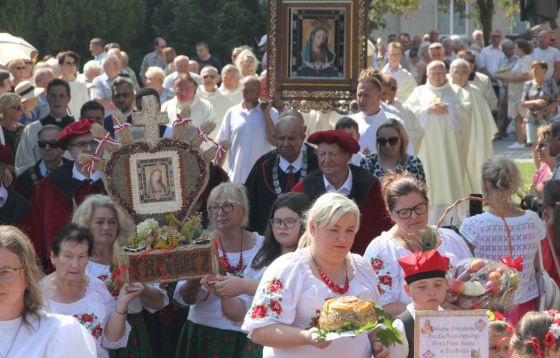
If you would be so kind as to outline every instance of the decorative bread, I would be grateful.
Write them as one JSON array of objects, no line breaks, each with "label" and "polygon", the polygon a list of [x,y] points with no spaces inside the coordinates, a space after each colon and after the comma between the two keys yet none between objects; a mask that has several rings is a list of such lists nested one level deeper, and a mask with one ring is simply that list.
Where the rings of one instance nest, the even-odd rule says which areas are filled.
[{"label": "decorative bread", "polygon": [[373,306],[371,302],[366,301],[354,296],[345,296],[335,299],[329,299],[324,302],[322,311],[319,320],[319,328],[323,330],[337,330],[344,329],[350,330],[357,329],[369,323],[377,321],[377,317]]}]

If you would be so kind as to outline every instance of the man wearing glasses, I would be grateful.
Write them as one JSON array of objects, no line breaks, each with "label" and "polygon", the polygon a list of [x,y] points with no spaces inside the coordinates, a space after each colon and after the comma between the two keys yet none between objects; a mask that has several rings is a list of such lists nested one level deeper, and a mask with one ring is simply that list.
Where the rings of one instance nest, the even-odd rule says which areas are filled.
[{"label": "man wearing glasses", "polygon": [[[118,76],[111,84],[112,97],[112,101],[116,109],[118,109],[127,119],[127,123],[132,123],[132,115],[134,111],[134,105],[135,99],[134,86],[133,82],[128,78]],[[107,132],[114,136],[113,118],[110,114],[104,118],[104,127]]]},{"label": "man wearing glasses", "polygon": [[56,145],[63,150],[67,150],[73,160],[59,167],[38,183],[33,192],[32,203],[37,221],[37,236],[39,245],[38,254],[42,256],[44,263],[48,263],[48,255],[52,237],[70,220],[74,209],[90,195],[95,194],[103,194],[105,191],[100,172],[96,171],[91,172],[83,165],[76,163],[81,154],[94,154],[97,148],[98,143],[90,132],[92,125],[92,119],[82,119],[64,128],[59,134]]},{"label": "man wearing glasses", "polygon": [[45,125],[55,125],[63,129],[75,121],[73,117],[68,114],[68,105],[70,101],[70,87],[68,83],[61,79],[54,79],[47,85],[47,100],[50,110],[49,115],[37,121],[33,122],[24,128],[16,154],[15,163],[17,176],[27,169],[35,165],[40,158],[38,143],[38,133]]},{"label": "man wearing glasses", "polygon": [[171,127],[175,121],[187,118],[191,120],[190,125],[199,126],[208,121],[217,122],[216,115],[212,106],[207,100],[201,98],[197,93],[198,85],[194,78],[187,74],[180,74],[174,84],[175,97],[166,102],[162,106],[161,111],[167,113],[169,120],[169,126]]},{"label": "man wearing glasses", "polygon": [[218,89],[217,85],[220,81],[219,71],[211,65],[207,65],[201,70],[202,84],[199,86],[198,91],[200,97],[208,101],[212,106],[217,118],[217,125],[213,132],[210,134],[213,138],[219,129],[221,123],[228,109],[238,103],[234,103],[231,98],[221,93]]},{"label": "man wearing glasses", "polygon": [[78,54],[72,51],[67,51],[58,56],[58,63],[60,67],[61,74],[61,78],[70,84],[70,101],[68,105],[69,111],[71,115],[77,117],[79,114],[82,105],[89,100],[88,92],[85,83],[77,79],[77,74],[79,66],[79,58]]},{"label": "man wearing glasses", "polygon": [[58,137],[62,129],[58,126],[49,124],[45,126],[39,131],[38,138],[38,143],[40,159],[33,167],[29,168],[16,178],[15,189],[30,201],[33,191],[33,189],[39,181],[65,163],[70,161],[62,156],[64,152],[57,144]]},{"label": "man wearing glasses", "polygon": [[154,66],[160,67],[163,70],[165,70],[167,65],[164,60],[162,51],[167,45],[166,40],[160,37],[158,37],[153,41],[154,51],[146,54],[142,62],[140,69],[140,74],[143,84],[146,80],[145,74],[148,68]]}]

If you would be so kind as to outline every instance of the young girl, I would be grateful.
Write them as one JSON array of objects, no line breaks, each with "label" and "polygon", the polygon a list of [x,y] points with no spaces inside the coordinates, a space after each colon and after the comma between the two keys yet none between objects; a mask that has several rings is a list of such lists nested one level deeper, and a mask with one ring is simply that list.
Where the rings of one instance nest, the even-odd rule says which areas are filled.
[{"label": "young girl", "polygon": [[546,312],[528,312],[519,322],[516,327],[515,333],[511,341],[514,357],[525,358],[551,358],[560,356],[559,342],[560,334],[560,314],[557,310],[553,310]]},{"label": "young girl", "polygon": [[500,312],[494,311],[487,311],[488,320],[489,344],[489,358],[506,358],[510,357],[510,341],[513,334],[513,327],[508,323]]}]

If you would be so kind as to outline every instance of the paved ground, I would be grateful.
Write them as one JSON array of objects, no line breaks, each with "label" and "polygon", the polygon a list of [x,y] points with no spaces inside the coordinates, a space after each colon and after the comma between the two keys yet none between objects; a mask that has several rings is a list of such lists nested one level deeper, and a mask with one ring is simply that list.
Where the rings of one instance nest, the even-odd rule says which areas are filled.
[{"label": "paved ground", "polygon": [[508,136],[510,137],[499,140],[494,140],[493,143],[495,156],[504,156],[517,161],[532,161],[531,148],[527,147],[519,149],[507,149],[508,146],[514,143],[514,139],[512,135]]}]

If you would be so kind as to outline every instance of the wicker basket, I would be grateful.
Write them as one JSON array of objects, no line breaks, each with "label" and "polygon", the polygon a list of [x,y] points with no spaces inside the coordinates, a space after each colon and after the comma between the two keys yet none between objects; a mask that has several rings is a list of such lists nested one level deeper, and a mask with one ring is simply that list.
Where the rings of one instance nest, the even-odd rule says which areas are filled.
[{"label": "wicker basket", "polygon": [[[513,301],[516,291],[516,287],[514,287],[504,278],[506,281],[501,283],[501,287],[505,287],[505,290],[502,290],[500,295],[493,296],[486,292],[479,296],[470,296],[458,295],[456,304],[465,309],[480,308],[494,310],[507,308],[513,305]],[[511,235],[511,230],[504,216],[496,206],[491,202],[482,198],[470,196],[458,200],[445,210],[444,214],[438,221],[436,225],[439,228],[447,215],[457,206],[463,202],[469,200],[478,200],[491,207],[505,224],[505,237],[508,241],[508,246],[509,256],[511,259],[513,250]],[[487,259],[480,259],[484,264],[487,270],[490,267],[501,270],[505,273],[515,272],[515,270],[503,263],[499,261]],[[451,279],[458,279],[457,276],[453,277],[456,272],[457,268],[453,268],[448,273],[448,279],[451,285]],[[462,260],[458,265],[463,265],[467,262],[475,260],[477,258]],[[509,273],[506,277],[512,277]]]}]

